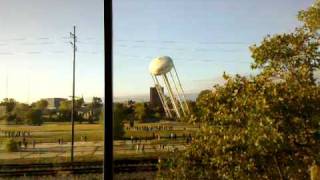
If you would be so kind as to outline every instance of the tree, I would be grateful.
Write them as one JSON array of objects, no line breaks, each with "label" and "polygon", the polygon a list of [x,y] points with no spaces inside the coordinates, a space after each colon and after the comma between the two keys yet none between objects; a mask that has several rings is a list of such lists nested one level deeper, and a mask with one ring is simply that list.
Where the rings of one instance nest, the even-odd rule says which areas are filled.
[{"label": "tree", "polygon": [[[84,113],[80,112],[81,107],[82,108],[84,104],[84,100],[81,96],[81,98],[75,100],[74,115],[74,120],[80,123],[81,124],[84,120],[83,114]],[[72,107],[71,105],[70,112],[70,119],[71,117],[71,111]],[[72,101],[70,104],[72,105]]]},{"label": "tree", "polygon": [[28,104],[23,103],[19,103],[17,102],[15,107],[13,111],[12,110],[12,114],[16,115],[15,116],[15,120],[14,118],[15,124],[23,124],[25,119],[26,119],[27,114],[31,108],[30,107]]},{"label": "tree", "polygon": [[5,117],[6,124],[16,124],[16,116],[17,118],[16,114],[7,114]]},{"label": "tree", "polygon": [[289,34],[284,34],[266,37],[259,46],[255,45],[251,46],[252,58],[254,59],[254,63],[252,64],[252,68],[262,70],[262,75],[274,78],[280,79],[284,79],[289,77],[293,78],[298,79],[307,83],[313,83],[315,82],[313,74],[315,70],[319,69],[320,65],[320,53],[318,49],[320,41],[318,36],[312,33],[308,33],[306,29],[300,28],[294,32]]},{"label": "tree", "polygon": [[298,15],[298,19],[304,22],[305,26],[309,28],[312,32],[315,32],[319,30],[320,28],[320,1],[318,0],[316,0],[314,4],[306,10],[304,10],[300,11]]},{"label": "tree", "polygon": [[[59,113],[58,111],[60,121],[70,121],[71,117],[72,105],[72,101],[66,100],[67,101],[62,101],[59,106]],[[80,99],[76,99],[75,102],[74,115],[75,121],[82,123],[83,119],[84,121],[83,115],[80,111],[84,103],[84,102],[83,98],[78,98]]]},{"label": "tree", "polygon": [[147,109],[145,103],[136,103],[134,110],[135,118],[140,121],[144,121],[144,120],[147,116],[147,111],[146,113]]},{"label": "tree", "polygon": [[30,108],[29,109],[29,105],[23,103],[19,103],[15,101],[11,100],[8,100],[11,102],[7,103],[7,108],[6,106],[7,112],[5,117],[7,125],[8,124],[23,124],[24,122],[25,117],[27,112]]},{"label": "tree", "polygon": [[213,96],[212,90],[204,90],[202,91],[201,91],[196,99],[196,104],[194,108],[194,113],[196,117],[198,117],[199,118],[195,120],[198,122],[202,122],[204,120],[200,118],[205,116],[204,115],[209,112],[206,112],[206,107],[209,106],[211,101],[208,100]]},{"label": "tree", "polygon": [[66,100],[67,101],[62,101],[59,106],[59,119],[63,121],[69,121],[71,118],[71,109],[72,105],[71,102]]},{"label": "tree", "polygon": [[92,103],[93,107],[102,107],[103,103],[101,98],[97,97],[93,97],[92,99]]},{"label": "tree", "polygon": [[[81,96],[81,98],[75,99],[75,108],[78,109],[82,107],[84,103],[84,100]],[[71,107],[72,107],[72,106],[71,105]]]},{"label": "tree", "polygon": [[174,169],[172,178],[199,177],[215,177],[223,179],[281,179],[282,177],[304,179],[308,178],[308,168],[315,162],[319,162],[319,157],[320,141],[314,136],[320,127],[320,86],[312,85],[307,86],[300,84],[295,81],[276,82],[260,76],[249,78],[238,76],[236,77],[227,79],[227,83],[223,86],[215,86],[216,91],[213,95],[213,97],[207,98],[208,104],[203,107],[205,113],[202,117],[206,123],[199,134],[194,138],[192,146],[184,152],[180,154],[180,158],[177,158],[177,153],[168,161],[172,161],[170,168]]},{"label": "tree", "polygon": [[[316,0],[314,4],[306,10],[303,10],[298,13],[298,19],[305,24],[301,27],[297,28],[293,33],[286,33],[273,36],[269,36],[264,39],[260,46],[255,45],[251,47],[252,55],[254,62],[251,68],[258,68],[264,71],[264,74],[269,74],[282,79],[287,77],[296,78],[310,83],[314,83],[314,71],[319,70],[320,64],[320,53],[319,49],[320,41],[320,35],[319,31],[320,27],[320,1]],[[306,75],[310,76],[307,78],[298,76],[306,76]]]},{"label": "tree", "polygon": [[33,109],[29,110],[29,111],[26,116],[26,120],[27,124],[32,125],[38,125],[38,126],[42,124],[43,122],[42,115],[42,111],[38,109]]},{"label": "tree", "polygon": [[102,111],[102,108],[103,106],[101,98],[95,97],[93,97],[92,102],[89,106],[90,112],[89,123],[92,123],[99,120],[99,117]]},{"label": "tree", "polygon": [[62,101],[59,106],[59,110],[66,111],[67,110],[71,110],[72,106],[71,101],[69,101],[65,100],[67,101]]},{"label": "tree", "polygon": [[132,108],[128,108],[127,110],[127,114],[129,118],[128,119],[131,117],[132,114],[132,112],[136,120],[138,120],[141,122],[143,122],[147,120],[160,120],[163,116],[164,111],[163,110],[161,107],[153,107],[152,109],[148,103],[136,103],[133,109]]},{"label": "tree", "polygon": [[34,108],[37,109],[42,110],[42,111],[47,108],[48,104],[49,103],[45,100],[43,99],[38,101],[34,104]]},{"label": "tree", "polygon": [[319,38],[317,34],[310,30],[310,26],[318,30],[317,21],[308,18],[315,18],[314,13],[320,13],[317,3],[317,8],[304,12],[306,27],[298,28],[292,33],[266,37],[259,46],[255,45],[251,47],[253,61],[252,68],[258,68],[261,72],[255,76],[245,77],[238,75],[234,77],[223,75],[227,82],[223,85],[215,85],[215,91],[209,96],[203,95],[197,99],[197,105],[201,112],[198,116],[205,124],[194,138],[190,147],[186,151],[173,153],[163,165],[169,168],[170,173],[162,174],[172,179],[203,178],[214,177],[218,179],[309,179],[309,168],[314,164],[320,164],[320,140],[319,136],[320,122],[320,86],[315,83],[313,72],[319,68],[320,61],[319,50]]},{"label": "tree", "polygon": [[12,112],[16,104],[16,101],[15,100],[10,98],[11,99],[5,98],[0,104],[3,105],[7,106],[6,107],[6,111],[8,114]]},{"label": "tree", "polygon": [[113,113],[114,117],[113,122],[113,131],[114,139],[121,139],[123,137],[124,133],[124,131],[123,122],[126,116],[125,113],[125,108],[123,104],[119,103],[115,103],[113,106]]}]

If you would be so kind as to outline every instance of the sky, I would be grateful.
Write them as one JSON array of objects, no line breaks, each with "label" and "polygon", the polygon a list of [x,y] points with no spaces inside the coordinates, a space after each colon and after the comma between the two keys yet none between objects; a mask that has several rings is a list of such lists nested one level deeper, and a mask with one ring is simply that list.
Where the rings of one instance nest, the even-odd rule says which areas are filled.
[{"label": "sky", "polygon": [[16,99],[17,101],[30,103],[41,98],[56,97],[61,97],[66,98],[72,95],[72,64],[73,52],[70,42],[70,34],[73,30],[73,26],[76,25],[76,33],[78,37],[76,59],[76,96],[92,97],[93,96],[103,97],[104,93],[104,11],[103,0],[30,0],[26,1],[16,0],[1,0],[0,15],[0,99],[7,97]]},{"label": "sky", "polygon": [[170,56],[173,60],[186,93],[198,93],[202,90],[211,88],[215,84],[221,82],[223,73],[248,75],[254,73],[249,67],[252,60],[249,50],[249,46],[261,42],[266,35],[293,31],[295,27],[301,25],[296,17],[299,10],[305,9],[312,4],[312,0],[242,0],[160,0],[113,0],[113,36],[114,40],[113,55],[113,91],[115,97],[131,97],[148,94],[153,82],[148,70],[149,64],[153,58],[164,55]]}]

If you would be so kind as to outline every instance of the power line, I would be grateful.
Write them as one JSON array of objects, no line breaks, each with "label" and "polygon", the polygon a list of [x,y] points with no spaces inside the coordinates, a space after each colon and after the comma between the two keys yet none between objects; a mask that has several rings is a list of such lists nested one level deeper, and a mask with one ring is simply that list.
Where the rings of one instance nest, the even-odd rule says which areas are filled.
[{"label": "power line", "polygon": [[216,44],[233,45],[242,45],[253,44],[256,42],[250,41],[203,41],[199,42],[195,41],[186,41],[168,40],[125,40],[117,39],[119,40],[114,40],[115,42],[119,42],[136,43],[157,43],[174,44]]},{"label": "power line", "polygon": [[[243,49],[238,49],[240,48],[235,49],[231,49],[217,48],[218,47],[212,48],[204,48],[194,47],[190,48],[184,47],[170,47],[154,46],[150,46],[144,45],[146,46],[138,45],[129,46],[131,45],[125,45],[119,44],[121,45],[115,45],[118,46],[120,48],[132,48],[134,49],[143,48],[164,50],[184,51],[188,51],[203,52],[213,52],[211,51],[220,52],[226,52],[230,53],[235,52],[240,52],[245,50]],[[246,49],[248,48],[246,47],[245,47]]]},{"label": "power line", "polygon": [[[0,56],[18,55],[25,54],[35,55],[38,54],[45,54],[49,52],[49,54],[60,54],[65,53],[65,51],[57,50],[41,52],[42,51],[37,51],[43,46],[45,45],[49,47],[46,48],[50,48],[51,45],[62,44],[66,44],[71,42],[67,41],[62,40],[68,38],[64,36],[60,36],[62,37],[51,37],[53,38],[47,37],[18,37],[14,38],[2,39],[0,41],[0,47],[5,51],[1,52],[0,51]],[[104,43],[95,40],[98,38],[90,37],[85,37],[87,38],[82,38],[86,41],[81,41],[80,44],[85,45],[84,49],[83,47],[84,51],[80,51],[80,53],[93,54],[98,54],[103,52],[103,50],[99,51],[99,49],[97,52],[97,48],[96,45],[101,46],[99,45]],[[23,52],[24,46],[38,46],[40,45],[41,47],[33,48],[35,50],[33,51],[29,51]],[[7,51],[6,46],[10,47],[19,46],[18,49],[23,49],[21,50],[16,50],[15,52]],[[89,47],[91,46],[95,46],[94,49]],[[80,42],[78,40],[77,42],[78,44]]]},{"label": "power line", "polygon": [[[27,36],[25,37],[21,37],[5,39],[0,39],[0,46],[4,46],[12,44],[12,43],[22,45],[42,45],[47,44],[45,45],[60,43],[70,43],[67,41],[60,41],[63,40],[67,40],[70,38],[66,36],[56,37],[33,37]],[[103,45],[103,41],[98,40],[101,38],[86,37],[88,38],[86,38],[80,39],[82,40],[77,42],[81,44],[94,45]]]},{"label": "power line", "polygon": [[[222,60],[207,58],[190,57],[186,58],[177,57],[176,59],[175,57],[175,61],[180,62],[178,61],[191,62],[202,62],[209,63],[213,62],[222,63],[241,63],[246,64],[251,63],[250,61],[246,61],[232,60],[220,59]],[[149,61],[151,59],[155,57],[149,56],[140,56],[136,55],[122,54],[117,54],[117,55],[126,57],[134,60],[142,62],[140,61],[142,60]]]}]

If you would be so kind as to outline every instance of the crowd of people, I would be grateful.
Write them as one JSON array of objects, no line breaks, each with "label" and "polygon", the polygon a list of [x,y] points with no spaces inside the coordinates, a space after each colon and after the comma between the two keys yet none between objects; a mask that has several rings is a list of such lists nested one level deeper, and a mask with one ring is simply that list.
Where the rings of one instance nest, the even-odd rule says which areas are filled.
[{"label": "crowd of people", "polygon": [[[135,141],[136,144],[136,142],[140,142],[140,144],[142,140],[145,140],[147,142],[149,140],[161,140],[161,138],[168,138],[173,140],[177,140],[178,137],[176,133],[170,133],[170,135],[168,136],[162,136],[158,133],[153,132],[151,138],[150,136],[142,137],[137,137],[131,136],[130,138],[132,145]],[[191,133],[187,134],[183,133],[182,136],[179,136],[183,139],[186,140],[187,143],[190,143],[192,139]]]},{"label": "crowd of people", "polygon": [[9,138],[14,137],[31,137],[31,133],[30,131],[10,130],[1,130],[0,128],[0,136],[3,137],[11,137]]},{"label": "crowd of people", "polygon": [[[135,127],[126,126],[126,130],[137,131],[143,131],[152,132],[152,136],[140,137],[135,137],[131,136],[131,141],[132,145],[134,142],[140,142],[141,144],[141,140],[144,139],[145,141],[150,140],[159,140],[163,138],[168,138],[174,140],[176,140],[178,137],[176,133],[170,133],[169,136],[161,136],[159,132],[158,134],[157,131],[161,131],[166,130],[170,131],[174,130],[173,126],[169,125],[156,125],[158,126],[150,125],[141,125],[139,126],[133,126]],[[180,137],[185,140],[187,144],[192,142],[192,137],[190,133],[189,134],[185,134],[183,133]],[[183,129],[186,130],[186,128]],[[141,149],[140,147],[139,149]]]},{"label": "crowd of people", "polygon": [[[20,130],[6,130],[0,129],[0,137],[2,137],[18,139],[17,144],[19,149],[25,148],[24,149],[28,148],[28,144],[31,143],[27,141],[27,138],[31,138],[32,136],[30,131]],[[36,144],[36,142],[33,138],[31,142],[33,148],[35,148]]]},{"label": "crowd of people", "polygon": [[[17,143],[20,150],[25,149],[27,149],[29,144],[31,144],[33,149],[34,147],[35,149],[37,142],[35,139],[34,140],[30,131],[18,130],[6,130],[0,129],[0,137],[12,138],[16,140]],[[64,144],[64,140],[63,138],[59,138],[58,140],[58,144]],[[85,141],[85,143],[88,139],[87,136],[81,136],[81,141]]]},{"label": "crowd of people", "polygon": [[173,130],[173,126],[164,125],[150,126],[144,125],[140,125],[142,126],[136,126],[132,127],[128,126],[127,125],[126,130],[143,131],[154,131],[169,130]]},{"label": "crowd of people", "polygon": [[[25,150],[26,148],[27,150],[28,146],[29,143],[26,138],[24,137],[21,142],[21,140],[18,141],[18,145],[19,149],[22,149],[23,146]],[[38,143],[33,139],[31,140],[32,148],[34,149],[36,147],[36,143]]]},{"label": "crowd of people", "polygon": [[[160,134],[153,133],[153,134],[152,138],[148,138],[144,137],[145,138],[139,137],[130,136],[132,147],[134,150],[134,146],[137,152],[139,151],[144,152],[145,150],[145,144],[143,144],[143,141],[147,142],[149,140],[160,140],[161,138]],[[182,134],[182,139],[186,141],[187,144],[191,143],[192,139],[192,137],[191,133],[187,134]],[[176,133],[170,133],[170,134],[167,138],[174,140],[176,140],[178,136],[177,135]],[[160,143],[158,147],[159,150],[164,150],[166,146],[164,143]],[[174,146],[173,144],[172,146]]]}]

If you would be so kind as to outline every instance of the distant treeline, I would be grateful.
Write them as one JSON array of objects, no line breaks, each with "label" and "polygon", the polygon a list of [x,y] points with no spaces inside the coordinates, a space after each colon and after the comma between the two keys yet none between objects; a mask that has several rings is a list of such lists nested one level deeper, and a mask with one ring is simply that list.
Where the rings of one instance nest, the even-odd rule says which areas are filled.
[{"label": "distant treeline", "polygon": [[[71,118],[72,101],[68,100],[61,101],[58,107],[49,109],[47,101],[43,99],[33,103],[30,105],[23,103],[17,102],[16,100],[12,99],[5,98],[0,104],[0,122],[7,124],[17,124],[40,125],[46,122],[69,122]],[[83,98],[77,99],[75,102],[75,121],[82,123],[82,122],[95,123],[102,121],[103,114],[102,108],[103,106],[101,98],[94,97],[91,103],[85,103]]]}]

